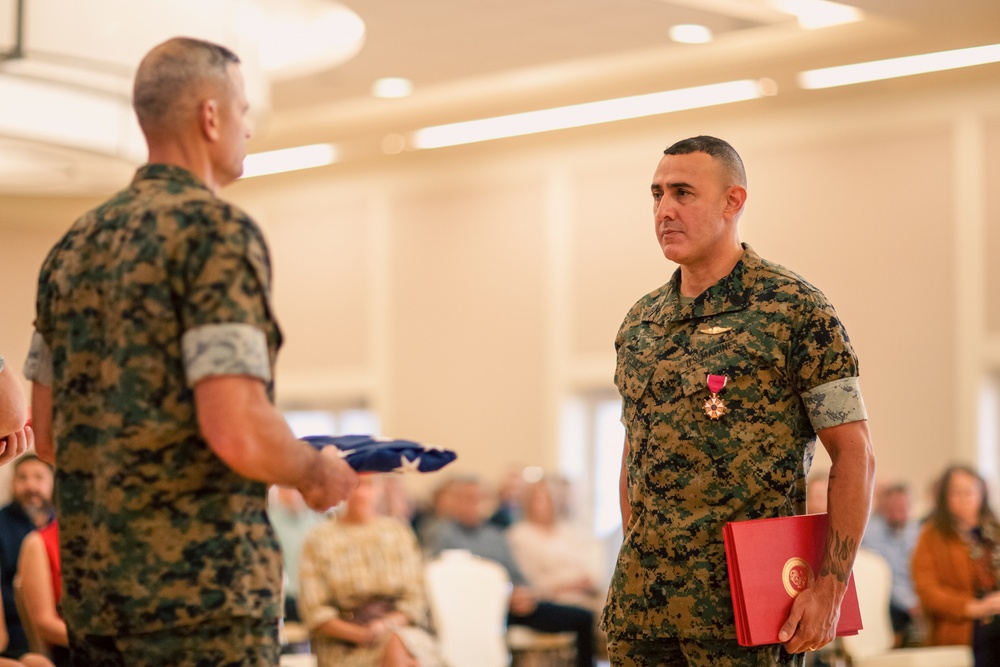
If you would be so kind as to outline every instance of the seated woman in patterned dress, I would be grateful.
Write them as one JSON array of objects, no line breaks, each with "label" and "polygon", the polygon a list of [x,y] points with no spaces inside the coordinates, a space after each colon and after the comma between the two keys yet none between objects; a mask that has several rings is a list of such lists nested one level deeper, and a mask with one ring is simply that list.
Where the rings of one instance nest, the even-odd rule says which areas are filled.
[{"label": "seated woman in patterned dress", "polygon": [[318,667],[439,667],[441,663],[434,639],[428,631],[428,611],[424,586],[424,566],[416,538],[411,528],[400,520],[380,515],[377,510],[382,490],[381,475],[360,475],[358,486],[349,497],[343,510],[313,529],[305,539],[300,564],[299,612],[310,631],[313,652],[317,655]]}]

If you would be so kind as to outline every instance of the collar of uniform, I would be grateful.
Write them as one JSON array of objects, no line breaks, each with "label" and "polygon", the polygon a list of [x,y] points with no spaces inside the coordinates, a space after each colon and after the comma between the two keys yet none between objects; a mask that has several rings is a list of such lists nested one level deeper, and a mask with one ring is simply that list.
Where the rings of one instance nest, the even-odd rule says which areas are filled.
[{"label": "collar of uniform", "polygon": [[192,172],[182,167],[176,165],[157,163],[143,165],[137,170],[133,180],[133,184],[146,180],[158,180],[171,181],[179,185],[200,188],[211,191],[207,185]]},{"label": "collar of uniform", "polygon": [[686,305],[682,305],[679,296],[681,275],[679,267],[665,286],[659,299],[648,305],[642,320],[661,324],[710,316],[726,312],[741,310],[747,306],[758,269],[761,263],[761,258],[749,245],[744,243],[744,255],[729,274],[697,296],[693,301]]}]

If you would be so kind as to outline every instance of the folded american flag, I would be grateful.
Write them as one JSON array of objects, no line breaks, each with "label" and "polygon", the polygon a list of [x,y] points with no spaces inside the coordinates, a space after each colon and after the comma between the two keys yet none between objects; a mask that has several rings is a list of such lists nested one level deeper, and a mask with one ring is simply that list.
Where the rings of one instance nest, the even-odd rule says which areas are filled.
[{"label": "folded american flag", "polygon": [[419,472],[423,473],[436,471],[455,460],[458,455],[453,451],[408,440],[384,438],[370,435],[349,435],[335,436],[314,435],[300,438],[318,449],[327,446],[336,446],[340,451],[340,455],[356,472]]}]

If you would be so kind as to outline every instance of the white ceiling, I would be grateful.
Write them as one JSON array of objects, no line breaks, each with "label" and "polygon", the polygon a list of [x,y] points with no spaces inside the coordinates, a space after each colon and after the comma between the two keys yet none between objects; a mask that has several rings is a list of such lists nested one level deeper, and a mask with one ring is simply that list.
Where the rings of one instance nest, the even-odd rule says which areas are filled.
[{"label": "white ceiling", "polygon": [[[264,150],[321,141],[344,142],[346,155],[379,152],[382,137],[427,125],[743,78],[773,77],[781,95],[803,95],[794,85],[794,74],[802,69],[1000,42],[1000,0],[848,0],[865,13],[862,22],[809,31],[800,29],[793,18],[768,8],[765,0],[341,0],[365,21],[367,32],[363,49],[347,63],[315,73],[272,83],[270,112],[261,122],[251,149]],[[132,164],[109,164],[97,155],[66,158],[65,152],[48,146],[0,144],[0,191],[17,192],[97,192],[132,169]],[[667,40],[668,27],[677,23],[702,23],[717,33],[714,44],[681,46]],[[374,99],[367,93],[374,79],[386,76],[405,76],[415,82],[415,95],[406,99]],[[16,151],[46,154],[38,174],[15,173],[3,163],[16,161]],[[985,65],[969,76],[979,76],[990,85],[1000,85],[1000,65]],[[94,13],[83,18],[75,31],[84,35],[97,29],[107,18]],[[9,32],[3,25],[15,0],[0,0],[0,50]]]}]

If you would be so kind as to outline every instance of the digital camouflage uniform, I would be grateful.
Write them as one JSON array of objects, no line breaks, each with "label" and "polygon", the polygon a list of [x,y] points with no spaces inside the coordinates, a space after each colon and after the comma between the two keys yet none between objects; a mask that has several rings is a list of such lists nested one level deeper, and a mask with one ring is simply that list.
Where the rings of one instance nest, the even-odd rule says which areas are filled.
[{"label": "digital camouflage uniform", "polygon": [[281,581],[281,553],[266,515],[266,485],[237,475],[215,455],[199,433],[192,386],[200,379],[215,375],[250,375],[265,381],[272,396],[271,372],[282,336],[270,310],[270,264],[266,244],[256,224],[240,210],[219,199],[195,175],[177,166],[147,165],[139,169],[131,185],[78,220],[50,252],[40,273],[35,336],[25,371],[31,380],[52,386],[54,439],[57,448],[56,485],[64,592],[61,610],[71,634],[121,637],[170,631],[189,636],[199,626],[216,628],[222,619],[260,619],[276,633]]},{"label": "digital camouflage uniform", "polygon": [[[617,362],[615,380],[623,399],[623,418],[630,449],[626,462],[631,513],[602,621],[610,639],[637,640],[679,639],[735,641],[735,627],[721,531],[726,522],[804,513],[806,476],[812,463],[817,430],[866,418],[858,384],[858,363],[843,326],[825,296],[792,272],[764,260],[746,245],[745,254],[730,274],[688,303],[680,301],[680,269],[667,284],[640,299],[627,314],[616,338]],[[726,375],[727,383],[719,393],[729,411],[713,421],[702,407],[710,396],[707,375]],[[767,649],[778,661],[790,662],[786,653],[775,647]]]}]

